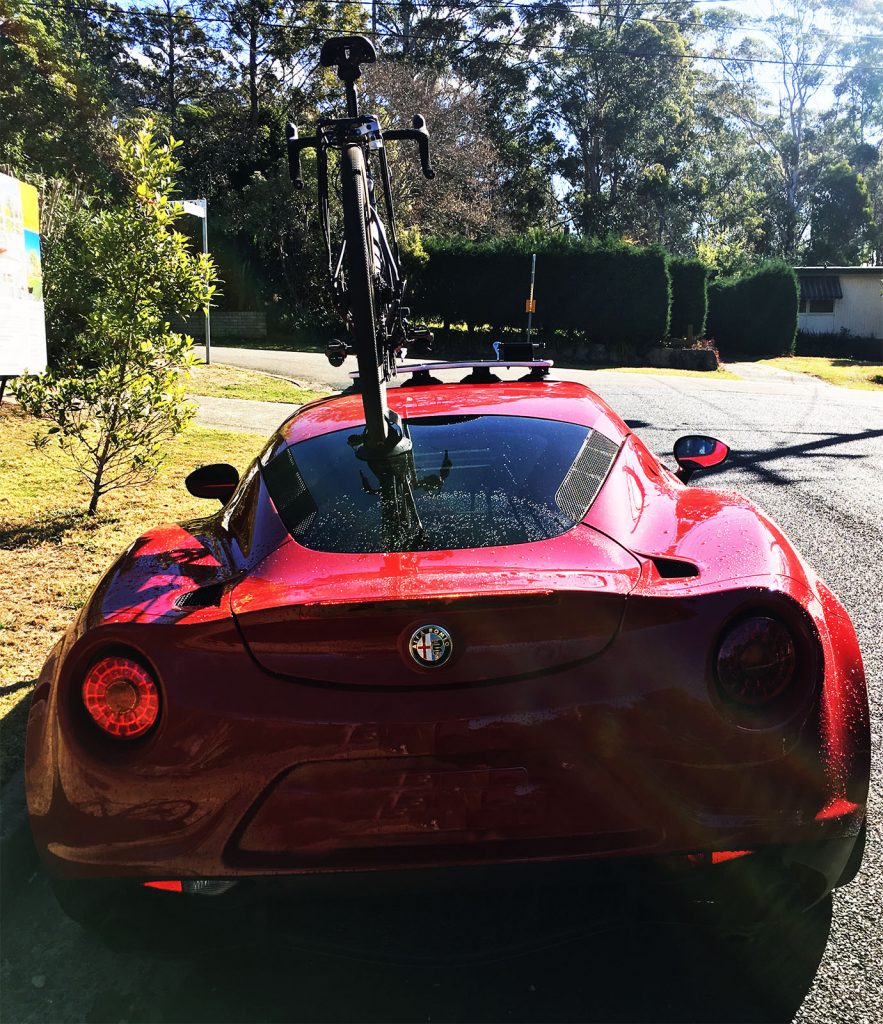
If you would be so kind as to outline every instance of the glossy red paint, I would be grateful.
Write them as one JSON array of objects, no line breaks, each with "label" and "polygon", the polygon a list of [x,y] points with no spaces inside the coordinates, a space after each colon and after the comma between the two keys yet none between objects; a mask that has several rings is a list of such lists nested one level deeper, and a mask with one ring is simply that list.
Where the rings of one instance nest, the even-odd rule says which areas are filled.
[{"label": "glossy red paint", "polygon": [[[592,427],[619,444],[629,433],[629,428],[610,407],[581,384],[562,381],[550,381],[545,383],[507,382],[503,388],[496,385],[446,384],[430,387],[395,389],[388,392],[389,407],[404,418],[450,415],[506,415],[558,420]],[[349,428],[360,430],[364,421],[361,399],[357,394],[337,398],[320,400],[306,406],[280,429],[278,439],[291,445],[319,434]]]},{"label": "glossy red paint", "polygon": [[[358,555],[310,552],[293,541],[278,518],[258,467],[288,444],[361,422],[357,396],[314,402],[281,427],[223,510],[202,520],[148,532],[121,555],[45,665],[30,711],[27,754],[27,798],[36,844],[52,872],[72,878],[208,878],[705,852],[719,854],[855,837],[865,814],[869,758],[867,702],[859,650],[847,615],[778,529],[742,496],[683,486],[603,402],[578,384],[543,382],[478,386],[448,385],[391,392],[390,405],[406,418],[467,412],[558,418],[596,428],[621,447],[610,474],[582,524],[548,542],[478,550]],[[747,615],[767,615],[784,624],[795,639],[796,679],[768,708],[741,707],[722,693],[713,671],[717,647],[728,625]],[[100,733],[78,700],[84,674],[98,656],[129,652],[158,679],[163,715],[149,735],[124,745]],[[454,655],[443,669],[420,668],[407,653],[413,628],[430,623],[446,627],[454,638]],[[840,874],[837,865],[824,870],[828,888]]]}]

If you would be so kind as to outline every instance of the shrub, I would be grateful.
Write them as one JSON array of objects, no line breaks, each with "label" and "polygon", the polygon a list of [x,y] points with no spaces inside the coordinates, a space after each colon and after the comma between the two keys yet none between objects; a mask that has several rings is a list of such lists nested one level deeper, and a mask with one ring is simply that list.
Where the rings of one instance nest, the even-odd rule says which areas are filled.
[{"label": "shrub", "polygon": [[531,252],[537,254],[536,293],[538,311],[533,321],[539,330],[578,332],[586,341],[644,349],[660,341],[667,333],[672,284],[662,250],[637,247],[618,242],[596,242],[555,235],[530,234],[477,243],[461,239],[427,239],[424,244],[429,258],[420,273],[413,297],[417,314],[451,323],[490,324],[496,327],[521,327],[525,324],[524,301],[528,294]]},{"label": "shrub", "polygon": [[34,442],[38,448],[59,447],[73,469],[92,486],[89,514],[94,514],[102,494],[152,479],[166,454],[169,440],[181,431],[194,411],[185,401],[180,371],[193,363],[190,338],[171,332],[168,315],[185,315],[207,305],[213,295],[214,264],[210,257],[193,255],[184,236],[175,228],[182,212],[171,202],[175,173],[181,169],[174,156],[180,142],[157,140],[152,121],[145,118],[129,137],[117,137],[120,166],[130,191],[117,206],[95,212],[83,226],[83,239],[91,257],[89,272],[100,285],[83,320],[83,328],[61,367],[38,376],[23,375],[15,387],[20,406],[45,420]]},{"label": "shrub", "polygon": [[768,261],[740,275],[711,282],[708,289],[708,303],[707,334],[714,339],[725,358],[734,355],[784,355],[793,351],[798,321],[798,286],[796,274],[788,264],[780,261]]},{"label": "shrub", "polygon": [[874,363],[883,360],[883,338],[853,335],[844,327],[838,332],[816,333],[799,331],[796,338],[795,355],[808,356],[817,356],[870,362]]},{"label": "shrub", "polygon": [[708,302],[708,270],[701,260],[673,256],[668,259],[668,267],[671,278],[672,297],[669,336],[683,338],[687,336],[688,328],[692,324],[694,338],[700,338],[704,336]]}]

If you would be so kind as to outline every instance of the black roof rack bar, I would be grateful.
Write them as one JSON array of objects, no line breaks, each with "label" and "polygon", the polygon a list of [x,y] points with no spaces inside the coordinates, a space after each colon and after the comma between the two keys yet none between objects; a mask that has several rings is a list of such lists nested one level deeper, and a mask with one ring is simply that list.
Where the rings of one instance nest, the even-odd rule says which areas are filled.
[{"label": "black roof rack bar", "polygon": [[[526,361],[504,360],[485,360],[479,361],[435,362],[420,364],[396,364],[396,375],[438,371],[443,370],[468,369],[484,368],[491,369],[514,368],[551,368],[555,365],[553,360],[534,360]],[[358,371],[353,371],[348,375],[355,380],[359,377]]]}]

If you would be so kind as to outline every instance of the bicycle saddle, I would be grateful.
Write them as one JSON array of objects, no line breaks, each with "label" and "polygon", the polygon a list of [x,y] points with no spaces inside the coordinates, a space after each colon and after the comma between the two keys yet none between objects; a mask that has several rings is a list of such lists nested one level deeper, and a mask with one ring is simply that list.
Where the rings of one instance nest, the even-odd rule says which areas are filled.
[{"label": "bicycle saddle", "polygon": [[320,55],[320,65],[326,67],[351,68],[357,70],[360,64],[376,63],[376,52],[374,46],[370,40],[362,36],[344,36],[330,38],[323,44]]}]

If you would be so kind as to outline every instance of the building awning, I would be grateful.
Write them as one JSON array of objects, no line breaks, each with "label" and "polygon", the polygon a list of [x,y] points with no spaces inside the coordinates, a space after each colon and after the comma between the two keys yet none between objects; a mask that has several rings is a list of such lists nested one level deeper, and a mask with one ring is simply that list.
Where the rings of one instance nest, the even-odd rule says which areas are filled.
[{"label": "building awning", "polygon": [[830,275],[820,276],[802,276],[798,277],[800,288],[800,300],[828,300],[841,299],[843,296],[839,277]]}]

